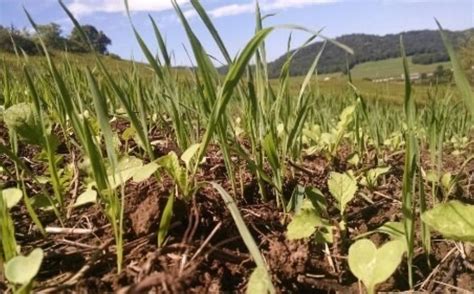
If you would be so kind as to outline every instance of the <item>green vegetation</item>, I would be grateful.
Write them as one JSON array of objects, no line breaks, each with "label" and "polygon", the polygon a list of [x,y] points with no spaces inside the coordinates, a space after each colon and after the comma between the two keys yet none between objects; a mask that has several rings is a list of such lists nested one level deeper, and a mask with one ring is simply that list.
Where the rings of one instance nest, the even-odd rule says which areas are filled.
[{"label": "green vegetation", "polygon": [[[130,71],[130,68],[135,67],[139,75],[143,78],[148,78],[152,76],[152,72],[142,63],[117,59],[112,56],[103,56],[103,62],[110,70],[112,74],[117,75],[121,73]],[[95,59],[93,54],[89,53],[71,53],[53,50],[49,53],[59,65],[69,64],[75,66],[87,66],[91,68],[95,67]],[[11,73],[19,76],[19,78],[24,78],[21,74],[23,70],[23,61],[13,54],[0,52],[0,64],[8,65],[10,74]],[[45,56],[39,55],[27,56],[29,65],[36,68],[40,71],[45,68],[47,61]]]},{"label": "green vegetation", "polygon": [[[63,37],[60,25],[53,23],[42,25],[36,25],[35,33],[32,34],[25,30],[20,30],[13,28],[7,28],[0,25],[0,52],[4,52],[19,54],[23,52],[32,55],[40,53],[39,49],[41,40],[49,50],[58,50],[72,52],[83,53],[91,51],[87,41],[80,38],[78,28],[74,28],[69,37]],[[104,54],[108,53],[107,48],[112,42],[103,32],[98,30],[93,25],[83,25],[81,28],[85,34],[87,40],[91,43],[94,50],[100,54]]]},{"label": "green vegetation", "polygon": [[[348,64],[350,69],[361,63],[392,59],[401,57],[398,47],[398,40],[402,34],[405,41],[407,56],[413,57],[413,63],[418,64],[424,64],[448,61],[448,56],[438,31],[422,30],[424,31],[410,31],[398,34],[391,34],[383,36],[360,34],[354,34],[337,37],[335,40],[348,46],[354,51],[354,55],[348,55],[342,50],[332,44],[328,44],[326,50],[322,55],[318,68],[318,72],[322,74],[346,71]],[[311,61],[323,46],[323,42],[316,42],[291,52],[290,54],[296,53],[289,69],[291,75],[303,75],[308,71]],[[474,29],[468,29],[468,30],[456,32],[446,32],[456,47],[460,47],[464,46],[466,41],[474,35]],[[269,64],[269,75],[272,77],[277,77],[286,61],[287,56],[284,55]]]},{"label": "green vegetation", "polygon": [[[373,79],[377,79],[393,77],[402,78],[403,70],[399,67],[402,62],[402,58],[392,58],[390,59],[383,60],[377,61],[373,61],[362,63],[357,65],[351,70],[351,74],[353,78],[360,79],[366,78]],[[411,73],[433,73],[436,69],[440,65],[446,68],[450,68],[450,62],[439,62],[427,65],[415,64],[412,62],[413,58],[408,58],[409,65]]]},{"label": "green vegetation", "polygon": [[[272,79],[265,52],[265,39],[275,31],[284,29],[299,30],[308,33],[307,44],[321,36],[327,45],[352,55],[353,50],[337,40],[330,40],[313,31],[293,25],[266,27],[257,2],[255,34],[234,59],[230,56],[216,28],[198,0],[190,2],[229,65],[227,73],[221,76],[176,0],[171,1],[184,29],[197,65],[194,70],[175,70],[158,24],[150,17],[160,54],[154,55],[129,17],[135,38],[149,64],[118,61],[103,55],[100,33],[80,24],[61,1],[60,4],[75,26],[74,41],[83,44],[90,55],[71,55],[49,50],[49,34],[26,13],[36,33],[43,58],[21,54],[4,56],[0,74],[0,252],[3,277],[0,281],[0,290],[17,292],[83,290],[95,287],[105,291],[132,293],[152,290],[178,292],[216,288],[217,293],[239,290],[251,293],[300,292],[325,289],[317,279],[322,279],[333,288],[352,291],[359,281],[373,294],[391,275],[401,282],[384,290],[426,290],[424,282],[434,275],[420,269],[443,263],[446,257],[437,255],[440,242],[456,251],[454,270],[461,274],[470,269],[469,244],[472,240],[472,205],[462,202],[472,195],[472,152],[474,144],[474,94],[449,37],[440,28],[441,38],[451,61],[456,89],[450,84],[413,85],[409,78],[397,83],[382,84],[356,79],[347,71],[347,79],[321,80],[316,73],[326,48],[320,48],[301,77],[291,78],[291,67],[299,51],[288,53],[277,79]],[[400,52],[399,66],[405,77],[410,77],[410,64],[402,38],[390,50]],[[391,239],[377,238],[379,245],[363,237],[385,233]],[[431,240],[435,231],[454,241]],[[78,265],[68,262],[72,255]],[[450,166],[443,160],[449,156]]]}]

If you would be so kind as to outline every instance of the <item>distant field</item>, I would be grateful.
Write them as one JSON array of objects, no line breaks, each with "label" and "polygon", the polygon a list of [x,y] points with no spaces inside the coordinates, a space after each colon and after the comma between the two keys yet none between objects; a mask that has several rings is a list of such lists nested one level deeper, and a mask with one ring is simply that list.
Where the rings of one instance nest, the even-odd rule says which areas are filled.
[{"label": "distant field", "polygon": [[[382,60],[378,61],[366,62],[355,66],[351,71],[352,76],[359,79],[368,78],[373,79],[389,77],[397,77],[401,76],[403,70],[402,65],[402,58],[393,58],[391,59]],[[411,57],[409,57],[409,65],[411,73],[430,73],[434,71],[437,66],[441,65],[446,68],[451,66],[449,62],[433,63],[435,64],[425,65],[413,64],[411,61]],[[333,77],[341,75],[341,73],[333,73],[335,74],[323,75],[322,74],[322,78],[327,77]]]},{"label": "distant field", "polygon": [[[355,66],[352,72],[353,76],[357,78],[382,78],[396,76],[400,76],[403,70],[402,67],[402,58],[394,58],[392,59],[382,60],[380,61],[368,62]],[[434,71],[437,66],[441,65],[445,67],[445,68],[450,67],[450,62],[444,62],[427,65],[413,64],[410,56],[409,60],[410,64],[410,73],[429,73]]]},{"label": "distant field", "polygon": [[[381,83],[376,83],[369,81],[363,80],[363,78],[373,78],[395,76],[400,76],[402,69],[402,63],[400,58],[396,58],[374,62],[368,62],[355,66],[351,71],[355,85],[362,94],[367,98],[387,101],[399,104],[403,102],[404,88],[404,84],[399,82]],[[316,85],[320,90],[322,94],[343,95],[351,91],[347,82],[347,77],[341,75],[341,73],[334,73],[320,76],[320,82]],[[112,74],[120,75],[131,71],[134,65],[137,69],[139,74],[142,78],[154,76],[152,72],[144,63],[134,63],[128,60],[119,60],[103,55],[102,60]],[[58,65],[63,61],[68,60],[74,65],[83,67],[88,66],[92,69],[97,66],[92,54],[66,54],[63,52],[56,52],[53,57]],[[24,60],[18,59],[15,55],[11,54],[0,53],[0,65],[5,62],[9,71],[18,73],[22,76],[21,70]],[[450,65],[448,62],[429,65],[415,65],[410,63],[410,70],[412,73],[419,72],[432,72],[440,64],[446,67]],[[430,86],[414,85],[414,96],[417,101],[421,102],[425,100],[427,91]],[[34,65],[38,68],[45,68],[46,59],[42,56],[30,56],[28,59],[30,66]],[[303,81],[303,77],[291,77],[292,82],[290,87],[298,91],[299,87]],[[331,77],[331,81],[322,81],[326,77]],[[279,84],[276,78],[272,83]],[[442,86],[443,90],[448,87]]]},{"label": "distant field", "polygon": [[[84,67],[87,66],[93,69],[96,65],[93,54],[74,54],[57,51],[52,53],[54,60],[57,64],[61,64],[64,61],[68,60],[73,65]],[[133,66],[133,61],[116,59],[108,56],[103,56],[102,59],[103,63],[107,66],[111,73],[120,73],[129,72]],[[23,57],[19,58],[16,55],[8,53],[0,52],[0,66],[4,61],[7,66],[9,71],[14,72],[20,71],[25,61]],[[34,65],[38,67],[46,63],[46,58],[43,56],[27,56],[28,61],[27,62],[30,66]],[[146,66],[142,63],[136,62],[135,65],[141,76],[147,75],[152,76],[152,72],[146,68]]]},{"label": "distant field", "polygon": [[[373,62],[368,62],[355,66],[351,71],[353,83],[357,88],[359,92],[367,98],[402,104],[404,95],[404,83],[400,81],[393,81],[381,83],[376,83],[363,79],[367,78],[374,79],[388,77],[400,77],[403,70],[401,58],[390,59]],[[331,73],[333,74],[320,75],[316,87],[318,87],[321,93],[327,95],[343,95],[353,92],[349,86],[347,77],[341,73]],[[411,63],[411,58],[409,58],[409,68],[411,73],[429,73],[434,71],[437,66],[441,65],[446,68],[450,67],[450,62],[437,63],[428,65],[420,65]],[[413,84],[413,94],[417,103],[422,103],[426,100],[428,91],[436,86]],[[303,77],[292,77],[291,88],[297,90],[303,81]],[[449,91],[458,92],[455,88],[448,85],[441,85],[437,88],[442,91]],[[279,82],[275,79],[274,81],[276,85]],[[329,77],[331,80],[324,80]]]},{"label": "distant field", "polygon": [[[375,83],[371,81],[364,80],[354,76],[353,83],[359,92],[366,98],[370,100],[375,100],[384,101],[400,105],[403,104],[404,90],[405,92],[404,83],[395,81],[383,83]],[[327,82],[320,79],[318,83],[313,83],[313,87],[318,88],[321,94],[326,95],[331,95],[335,97],[342,97],[348,95],[352,95],[353,92],[348,83],[347,78],[337,75]],[[417,102],[418,103],[424,103],[427,99],[428,95],[427,94],[429,90],[434,91],[435,86],[415,84],[413,84],[412,94]],[[297,93],[298,90],[303,81],[303,77],[293,77],[291,79],[290,88],[293,93]],[[444,84],[436,87],[443,93],[447,91],[457,94],[457,89],[449,85]],[[272,80],[272,85],[274,86],[278,85],[278,80]]]},{"label": "distant field", "polygon": [[[397,77],[402,74],[402,63],[401,58],[394,58],[385,60],[363,63],[355,66],[351,71],[353,78],[358,79],[368,78],[372,79],[396,76]],[[56,52],[53,57],[59,62],[68,59],[71,63],[82,66],[86,65],[92,68],[96,65],[92,54],[67,54],[63,52]],[[114,59],[105,55],[102,60],[114,73],[118,73],[130,70],[133,63],[128,60],[122,60]],[[410,69],[411,73],[429,73],[434,71],[439,64],[445,67],[449,67],[451,63],[447,62],[437,63],[429,65],[420,65],[411,63],[411,58],[409,58],[410,64]],[[22,63],[16,56],[12,54],[0,53],[0,62],[5,61],[11,71],[17,71],[21,69]],[[141,75],[151,75],[151,71],[142,63],[135,63]],[[29,56],[28,59],[34,64],[40,64],[46,61],[43,56]],[[327,77],[335,78],[341,76],[341,73],[332,73],[330,74],[320,75],[321,80]]]}]

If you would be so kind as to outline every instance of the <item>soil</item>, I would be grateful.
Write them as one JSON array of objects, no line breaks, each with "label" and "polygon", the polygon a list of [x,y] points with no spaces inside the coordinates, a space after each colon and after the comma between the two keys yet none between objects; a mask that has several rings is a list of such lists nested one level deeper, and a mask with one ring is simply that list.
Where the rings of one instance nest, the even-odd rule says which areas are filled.
[{"label": "soil", "polygon": [[[44,262],[34,284],[37,293],[103,293],[107,292],[128,293],[205,293],[244,292],[250,275],[255,265],[220,195],[208,185],[203,185],[191,200],[185,201],[179,197],[175,200],[173,215],[168,236],[161,247],[157,247],[157,232],[163,210],[175,186],[170,178],[163,176],[158,180],[154,178],[141,183],[128,182],[125,188],[124,252],[123,269],[118,274],[115,254],[116,248],[111,227],[100,205],[91,205],[74,209],[70,217],[64,220],[64,228],[91,228],[90,234],[49,234],[44,238],[34,227],[25,208],[21,207],[12,209],[18,243],[23,253],[27,253],[40,246],[45,252]],[[288,241],[285,236],[286,226],[291,218],[278,208],[269,188],[270,201],[260,200],[257,182],[243,161],[235,161],[237,183],[241,183],[236,201],[243,217],[267,262],[277,291],[283,293],[316,293],[359,292],[361,286],[348,269],[347,254],[352,239],[361,234],[373,230],[388,221],[401,221],[401,191],[404,154],[385,151],[384,156],[391,169],[373,192],[363,187],[359,189],[372,203],[359,196],[349,203],[347,211],[348,231],[347,237],[336,231],[334,243],[329,245],[330,256],[324,253],[327,247],[312,240]],[[431,253],[427,255],[422,249],[417,249],[414,261],[416,290],[432,292],[445,292],[474,291],[474,251],[464,257],[455,248],[455,244],[433,233]],[[296,185],[315,186],[328,196],[327,181],[330,171],[358,170],[346,162],[352,149],[344,144],[333,162],[320,155],[307,156],[285,181],[284,196],[288,199]],[[199,181],[216,181],[230,192],[231,188],[218,147],[212,145],[198,177]],[[470,162],[462,172],[460,187],[452,197],[474,203],[474,162]],[[408,291],[406,262],[402,264],[390,279],[377,288],[381,291]],[[30,146],[20,145],[19,154],[35,172],[43,173],[45,168],[36,158],[39,150]],[[155,154],[165,154],[177,148],[165,133],[153,130],[153,139],[163,142],[156,145]],[[444,164],[447,170],[456,173],[464,160],[461,156],[451,156],[447,149]],[[45,227],[61,227],[60,223],[51,212],[40,212],[40,219]],[[340,221],[340,214],[329,195],[329,218],[335,223]],[[388,240],[386,235],[375,233],[368,237],[379,246]],[[35,198],[39,193],[39,187],[27,181],[28,196]],[[373,155],[367,154],[361,168],[373,166]],[[0,180],[8,186],[17,185],[13,179],[4,174]],[[423,150],[422,159],[424,167],[429,168],[429,154]],[[0,141],[8,142],[6,130],[0,125]],[[0,279],[0,292],[8,291],[3,275]],[[128,126],[119,121],[115,127],[121,133]],[[1,154],[0,159],[7,168],[12,164]],[[69,197],[77,192],[72,183]],[[417,235],[416,248],[421,248],[421,241]],[[73,156],[65,155],[65,162],[72,160]],[[427,195],[431,195],[430,187],[426,186]],[[473,154],[474,150],[466,150],[467,154]]]}]

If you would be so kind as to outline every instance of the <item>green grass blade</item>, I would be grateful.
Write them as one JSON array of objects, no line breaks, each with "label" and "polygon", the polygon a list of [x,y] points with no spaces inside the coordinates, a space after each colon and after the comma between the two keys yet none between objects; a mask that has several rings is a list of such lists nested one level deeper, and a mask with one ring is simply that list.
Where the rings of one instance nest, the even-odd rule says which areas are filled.
[{"label": "green grass blade", "polygon": [[418,154],[417,140],[415,136],[416,120],[416,107],[414,98],[411,94],[411,86],[410,77],[406,55],[402,36],[400,42],[403,64],[405,80],[405,91],[404,106],[407,126],[405,160],[402,189],[402,212],[407,244],[407,250],[408,276],[410,288],[413,288],[413,271],[412,266],[414,254],[415,223],[414,214],[415,207],[414,206],[415,198],[414,200],[415,181],[417,165],[417,152]]},{"label": "green grass blade", "polygon": [[[138,32],[133,24],[131,16],[129,9],[128,0],[123,0],[125,1],[126,11],[136,39],[145,57],[155,72],[161,80],[164,80],[164,75],[161,66],[158,59],[155,58],[142,38]],[[159,37],[161,35],[158,30]],[[154,24],[154,22],[152,19],[152,23]]]},{"label": "green grass blade", "polygon": [[75,28],[77,28],[80,35],[84,42],[85,40],[86,44],[88,44],[89,47],[91,52],[96,52],[94,48],[94,47],[88,37],[85,33],[81,26],[74,16],[69,10],[63,2],[64,1],[60,0],[58,1],[60,5],[66,13],[73,23]]},{"label": "green grass blade", "polygon": [[[270,273],[267,270],[267,266],[253,237],[247,227],[244,221],[234,200],[222,187],[222,186],[212,181],[211,184],[219,193],[224,201],[232,216],[239,232],[244,242],[256,264],[258,268],[266,271],[267,277],[271,277]],[[275,291],[271,285],[272,291],[273,292]]]},{"label": "green grass blade", "polygon": [[[126,111],[131,123],[135,129],[141,142],[145,148],[149,156],[153,161],[154,157],[151,146],[150,146],[147,134],[145,134],[138,118],[136,114],[131,105],[130,100],[123,92],[114,80],[107,69],[104,65],[95,51],[93,51],[97,64],[106,78],[110,85],[112,89],[119,99],[125,110]],[[64,4],[60,1],[61,6],[73,23],[75,27],[85,35],[79,23],[73,15]],[[89,40],[86,38],[83,39],[87,40],[90,47],[93,47]],[[82,134],[83,137],[86,136]],[[84,137],[83,142],[85,141]]]},{"label": "green grass blade", "polygon": [[27,84],[31,95],[33,99],[33,103],[41,128],[43,140],[43,147],[47,153],[48,161],[48,170],[49,168],[55,198],[58,202],[61,208],[63,207],[64,203],[63,194],[59,180],[59,177],[56,165],[55,158],[54,150],[52,150],[51,139],[48,133],[47,133],[40,102],[40,99],[35,87],[32,79],[26,67],[24,67],[24,72],[26,79]]},{"label": "green grass blade", "polygon": [[162,54],[164,62],[167,67],[171,67],[171,59],[167,50],[167,48],[165,42],[159,29],[156,23],[150,14],[149,17],[151,21],[155,35],[156,38]]},{"label": "green grass blade", "polygon": [[315,72],[319,61],[321,56],[324,51],[327,42],[324,42],[315,58],[314,59],[308,71],[300,88],[300,89],[297,101],[297,109],[301,105],[301,101],[309,83]]},{"label": "green grass blade", "polygon": [[450,58],[451,63],[454,73],[456,84],[464,99],[466,105],[473,118],[474,116],[474,94],[467,78],[461,65],[458,57],[449,38],[446,35],[440,23],[435,19],[436,22],[439,28],[440,34],[445,47]]},{"label": "green grass blade", "polygon": [[97,82],[91,73],[89,68],[87,68],[86,73],[90,89],[93,99],[95,109],[101,130],[102,131],[108,157],[111,164],[112,170],[112,174],[115,174],[115,167],[117,166],[118,162],[113,140],[113,133],[109,123],[107,107],[107,103],[106,100],[99,89]]},{"label": "green grass blade", "polygon": [[161,247],[163,243],[168,232],[170,226],[173,213],[174,199],[174,191],[172,191],[167,201],[160,221],[158,235],[157,239],[158,241],[158,247]]},{"label": "green grass blade", "polygon": [[233,92],[244,72],[249,62],[254,54],[261,44],[274,28],[268,28],[260,31],[250,40],[242,52],[238,57],[236,61],[230,68],[220,92],[219,97],[214,106],[210,117],[206,131],[203,138],[201,147],[197,157],[198,158],[197,162],[201,161],[203,157],[220,118],[221,118],[229,101],[232,96]]},{"label": "green grass blade", "polygon": [[219,34],[217,30],[213,24],[205,10],[202,6],[199,0],[191,0],[191,3],[198,14],[208,29],[214,39],[225,59],[228,64],[232,64],[232,59]]},{"label": "green grass blade", "polygon": [[215,89],[215,82],[218,77],[218,74],[208,55],[199,40],[195,35],[191,27],[178,4],[177,4],[176,0],[172,0],[173,5],[178,16],[185,30],[194,53],[195,57],[198,67],[199,72],[204,83],[206,93],[211,103],[215,102],[217,95]]},{"label": "green grass blade", "polygon": [[[48,191],[45,188],[39,181],[33,172],[12,152],[4,146],[0,144],[0,153],[5,155],[19,167],[20,167],[23,173],[25,173],[33,179],[41,188],[42,193],[48,200],[51,205],[56,216],[62,225],[63,223],[59,212],[56,207],[54,202],[49,195]],[[33,209],[31,203],[24,192],[25,197],[24,199],[26,206],[28,212],[33,221],[37,226],[40,231],[43,235],[46,235],[44,228],[39,219],[36,213]]]},{"label": "green grass blade", "polygon": [[34,209],[30,198],[27,194],[26,187],[24,182],[22,179],[21,185],[22,183],[23,199],[24,203],[27,210],[33,222],[43,236],[46,236],[46,232],[37,214]]},{"label": "green grass blade", "polygon": [[322,39],[337,46],[346,52],[352,55],[354,54],[354,52],[351,48],[344,44],[340,43],[340,42],[325,36],[320,33],[323,30],[315,31],[298,25],[294,25],[284,24],[286,25],[281,25],[275,26],[275,28],[279,28],[295,30],[306,32],[312,35],[317,36]]}]

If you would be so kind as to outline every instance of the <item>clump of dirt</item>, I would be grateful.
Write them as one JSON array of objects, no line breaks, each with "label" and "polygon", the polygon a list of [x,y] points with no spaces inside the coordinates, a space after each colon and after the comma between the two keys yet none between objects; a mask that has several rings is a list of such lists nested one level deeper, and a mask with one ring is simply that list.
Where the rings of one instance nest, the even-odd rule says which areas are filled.
[{"label": "clump of dirt", "polygon": [[149,232],[152,225],[156,224],[159,220],[159,214],[160,210],[158,198],[153,196],[148,197],[142,202],[138,206],[134,212],[130,214],[131,223],[133,231],[137,235],[141,235],[145,234]]},{"label": "clump of dirt", "polygon": [[308,263],[310,259],[310,252],[308,243],[303,241],[290,241],[283,235],[269,239],[268,251],[265,255],[270,268],[277,277],[283,277],[287,280],[296,279],[300,274],[304,274],[307,270]]}]

